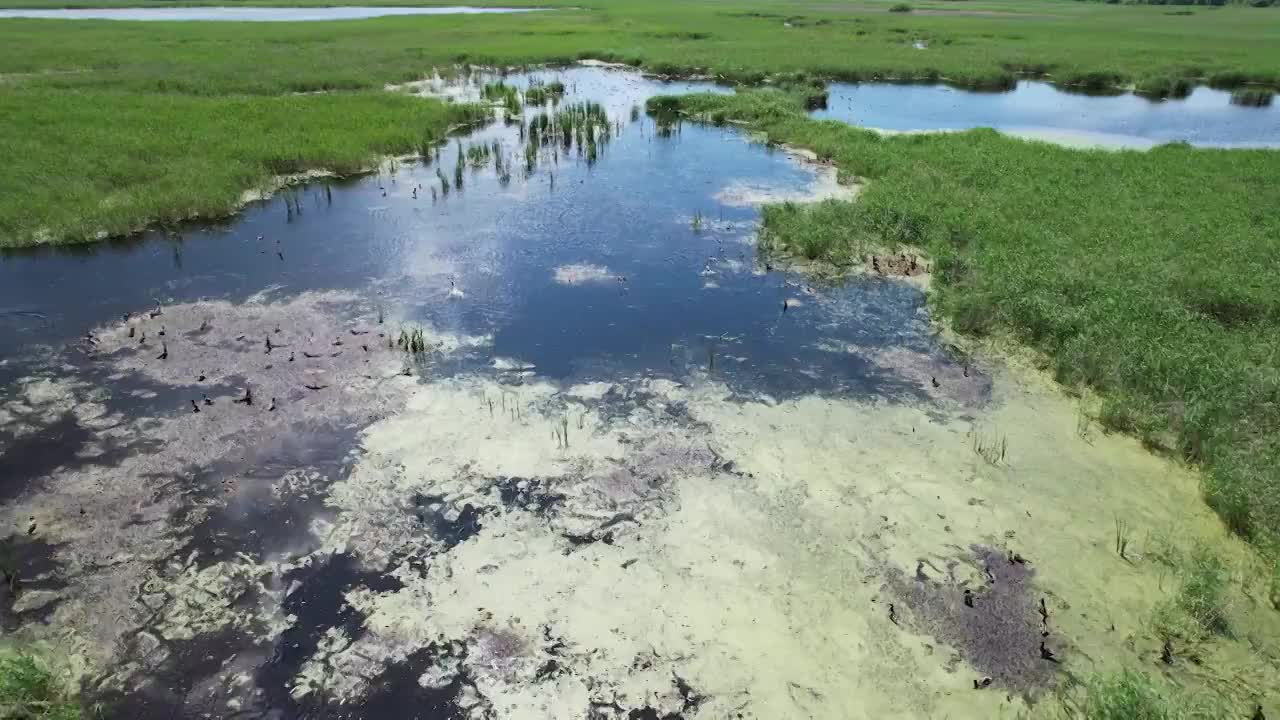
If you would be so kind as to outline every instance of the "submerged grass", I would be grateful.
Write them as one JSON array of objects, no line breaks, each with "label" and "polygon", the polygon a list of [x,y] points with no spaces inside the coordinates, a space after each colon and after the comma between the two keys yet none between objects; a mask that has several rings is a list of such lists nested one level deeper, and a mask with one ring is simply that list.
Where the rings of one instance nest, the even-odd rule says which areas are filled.
[{"label": "submerged grass", "polygon": [[1205,467],[1204,496],[1233,530],[1274,552],[1280,541],[1280,287],[1269,279],[1280,276],[1280,212],[1280,183],[1275,152],[1203,150],[1174,145],[1143,152],[1080,151],[1008,138],[987,130],[950,134],[889,136],[804,116],[802,96],[761,89],[730,96],[697,95],[653,100],[650,111],[669,117],[678,111],[705,119],[719,113],[766,133],[771,141],[801,145],[836,163],[842,174],[871,180],[856,201],[770,207],[764,212],[764,249],[841,263],[856,263],[868,246],[923,248],[932,256],[934,306],[960,331],[977,335],[1008,334],[1048,354],[1050,368],[1064,385],[1096,389],[1103,400],[1098,422]]}]

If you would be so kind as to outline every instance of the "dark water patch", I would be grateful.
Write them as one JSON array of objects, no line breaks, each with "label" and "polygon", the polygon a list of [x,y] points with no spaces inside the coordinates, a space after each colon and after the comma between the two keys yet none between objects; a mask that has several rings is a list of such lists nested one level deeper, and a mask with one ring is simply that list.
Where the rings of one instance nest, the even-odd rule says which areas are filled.
[{"label": "dark water patch", "polygon": [[[974,691],[998,686],[1033,700],[1054,684],[1059,658],[1066,650],[1064,639],[1050,633],[1051,620],[1039,611],[1044,601],[1033,586],[1035,571],[1026,559],[1015,553],[975,544],[970,555],[948,564],[944,577],[938,577],[937,569],[921,560],[911,578],[896,568],[889,575],[888,590],[902,602],[891,614],[893,621],[917,627],[951,648],[980,675],[972,679]],[[955,571],[962,562],[979,570],[980,582],[968,583],[958,580]]]},{"label": "dark water patch", "polygon": [[358,718],[391,717],[419,720],[451,720],[470,717],[461,705],[464,697],[468,694],[475,698],[476,692],[474,684],[463,669],[441,686],[425,687],[418,680],[427,670],[444,665],[452,665],[460,667],[467,654],[466,646],[460,643],[434,643],[413,653],[405,661],[392,664],[372,682],[369,690],[357,705],[332,707],[329,717],[345,720]]},{"label": "dark water patch", "polygon": [[[208,564],[238,553],[264,558],[284,552],[295,555],[310,552],[315,544],[309,523],[325,514],[324,501],[326,487],[346,476],[348,452],[356,446],[357,429],[329,424],[296,423],[249,449],[245,457],[204,468],[192,468],[187,481],[190,487],[187,505],[174,520],[179,525],[187,524],[181,515],[204,505],[212,506],[214,511],[190,530],[183,552],[199,551],[199,563]],[[234,488],[225,483],[234,480]]]},{"label": "dark water patch", "polygon": [[559,478],[538,478],[504,477],[493,480],[494,485],[498,490],[500,499],[508,510],[519,510],[545,516],[558,510],[565,502],[566,496],[551,489],[563,481]]},{"label": "dark water patch", "polygon": [[284,597],[281,613],[296,616],[295,622],[276,641],[271,658],[256,671],[255,685],[262,690],[263,709],[281,718],[343,717],[338,710],[326,707],[325,702],[311,694],[297,701],[291,696],[289,684],[317,649],[321,640],[330,629],[340,629],[353,640],[363,635],[365,615],[345,603],[345,594],[358,586],[378,592],[395,592],[403,587],[398,580],[380,572],[360,570],[354,557],[344,554],[336,554],[323,561],[287,573],[281,580],[286,589],[298,585]]},{"label": "dark water patch", "polygon": [[467,502],[457,513],[455,518],[449,516],[447,499],[443,496],[419,493],[415,493],[412,500],[414,514],[419,523],[430,530],[434,538],[441,543],[446,551],[477,535],[481,528],[482,511]]},{"label": "dark water patch", "polygon": [[22,610],[14,608],[24,593],[38,593],[57,592],[66,587],[66,582],[61,576],[62,569],[56,558],[63,545],[48,543],[32,533],[26,535],[12,534],[0,540],[0,629],[10,632],[29,622],[41,622],[54,610],[60,600],[56,598],[32,608]]},{"label": "dark water patch", "polygon": [[130,649],[143,666],[139,684],[126,691],[96,689],[90,684],[84,691],[85,700],[101,709],[101,718],[130,718],[134,720],[168,720],[186,717],[230,717],[226,703],[225,685],[218,684],[220,692],[195,692],[198,688],[217,676],[235,655],[254,645],[255,641],[250,635],[236,630],[227,630],[189,640],[168,641],[144,629],[130,638]]}]

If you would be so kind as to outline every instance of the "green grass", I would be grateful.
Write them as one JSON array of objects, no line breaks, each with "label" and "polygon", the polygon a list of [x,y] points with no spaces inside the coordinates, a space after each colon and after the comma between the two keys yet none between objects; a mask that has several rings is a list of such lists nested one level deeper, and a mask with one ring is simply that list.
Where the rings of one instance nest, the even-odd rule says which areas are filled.
[{"label": "green grass", "polygon": [[1085,697],[1077,716],[1089,720],[1217,720],[1228,716],[1228,710],[1220,701],[1205,697],[1190,698],[1159,683],[1146,674],[1127,670],[1114,675],[1094,677],[1086,686]]},{"label": "green grass", "polygon": [[1095,388],[1104,400],[1099,421],[1205,467],[1204,495],[1232,529],[1267,548],[1280,542],[1280,287],[1270,279],[1280,276],[1280,202],[1280,179],[1275,152],[1201,150],[1172,145],[1145,152],[1080,151],[1008,138],[991,131],[887,137],[834,122],[809,120],[802,112],[802,97],[765,90],[729,96],[698,95],[657,99],[649,106],[658,113],[676,108],[704,118],[720,114],[765,131],[772,140],[806,147],[835,162],[843,174],[870,179],[857,201],[774,207],[765,210],[764,248],[842,263],[860,262],[867,247],[913,246],[929,252],[933,266],[933,306],[961,333],[1007,335],[1045,352],[1058,379],[1069,386]]},{"label": "green grass", "polygon": [[83,716],[78,702],[67,693],[66,689],[42,663],[29,653],[0,649],[0,718],[11,718],[15,720],[79,720]]},{"label": "green grass", "polygon": [[1199,544],[1185,557],[1178,557],[1174,567],[1178,575],[1179,587],[1170,600],[1157,604],[1154,613],[1154,625],[1158,635],[1165,638],[1176,638],[1194,643],[1198,643],[1213,635],[1230,636],[1230,628],[1228,620],[1227,597],[1229,586],[1228,568],[1223,560],[1207,545]]},{"label": "green grass", "polygon": [[38,241],[73,242],[92,239],[102,230],[113,234],[188,218],[224,215],[235,208],[243,191],[259,187],[272,176],[321,167],[344,173],[359,171],[384,154],[415,151],[443,136],[448,126],[471,118],[470,106],[451,106],[387,92],[271,97],[202,97],[189,95],[22,88],[0,92],[0,157],[5,158],[0,175],[0,235],[8,245],[23,245]]},{"label": "green grass", "polygon": [[[749,83],[779,72],[809,78],[945,80],[966,86],[1007,87],[1019,72],[1031,72],[1070,86],[1106,87],[1133,82],[1152,95],[1168,96],[1200,80],[1231,86],[1280,87],[1280,12],[1233,6],[1199,14],[1192,23],[1156,7],[1114,6],[1053,0],[975,0],[961,4],[936,0],[914,3],[912,14],[891,13],[888,0],[843,3],[587,0],[574,9],[523,15],[407,17],[312,23],[147,23],[11,19],[0,22],[0,246],[79,241],[196,215],[218,215],[230,210],[242,191],[260,184],[276,169],[356,168],[381,152],[408,152],[455,119],[438,103],[385,96],[383,85],[412,79],[458,62],[503,65],[595,58],[626,62],[669,74],[698,70]],[[0,6],[147,5],[153,3],[0,0]],[[511,111],[519,104],[515,95],[502,96]],[[928,51],[914,50],[912,40],[928,42]],[[322,4],[284,0],[265,4]],[[324,91],[325,97],[294,95]]]}]

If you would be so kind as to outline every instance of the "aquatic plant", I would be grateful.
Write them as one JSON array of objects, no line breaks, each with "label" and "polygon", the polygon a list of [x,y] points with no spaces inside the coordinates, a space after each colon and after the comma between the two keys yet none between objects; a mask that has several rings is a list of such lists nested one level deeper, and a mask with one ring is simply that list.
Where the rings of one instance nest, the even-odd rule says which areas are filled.
[{"label": "aquatic plant", "polygon": [[401,329],[396,340],[396,346],[407,353],[414,355],[419,355],[425,353],[428,347],[425,338],[425,333],[423,329],[419,327],[409,327]]},{"label": "aquatic plant", "polygon": [[1232,91],[1230,102],[1235,105],[1250,107],[1266,107],[1271,105],[1275,93],[1271,89],[1263,88],[1243,88]]},{"label": "aquatic plant", "polygon": [[694,232],[699,232],[702,230],[704,222],[700,209],[697,209],[691,219],[691,227]]},{"label": "aquatic plant", "polygon": [[971,450],[992,466],[996,466],[1005,460],[1008,447],[1007,436],[1001,435],[997,437],[993,435],[989,436],[981,431],[973,431],[972,436]]},{"label": "aquatic plant", "polygon": [[1130,538],[1130,527],[1127,520],[1117,516],[1115,519],[1115,540],[1114,547],[1117,554],[1123,559],[1128,559],[1126,554]]},{"label": "aquatic plant", "polygon": [[539,83],[531,83],[530,87],[526,90],[524,96],[526,104],[535,105],[543,105],[549,101],[557,101],[565,93],[565,86],[560,81],[554,81],[545,84]]},{"label": "aquatic plant", "polygon": [[449,193],[450,189],[449,179],[440,168],[436,168],[436,175],[440,182],[441,186],[441,194],[447,197]]}]

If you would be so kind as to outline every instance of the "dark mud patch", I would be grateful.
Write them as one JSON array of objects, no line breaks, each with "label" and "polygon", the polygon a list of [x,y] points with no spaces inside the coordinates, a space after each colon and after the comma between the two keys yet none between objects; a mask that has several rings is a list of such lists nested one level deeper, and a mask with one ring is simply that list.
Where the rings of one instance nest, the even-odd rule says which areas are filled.
[{"label": "dark mud patch", "polygon": [[414,515],[419,523],[430,530],[434,538],[442,544],[445,552],[479,534],[481,527],[480,521],[485,513],[470,503],[465,503],[455,516],[447,511],[448,499],[440,495],[415,493],[413,497]]},{"label": "dark mud patch", "polygon": [[[931,565],[921,561],[913,577],[894,569],[888,581],[888,590],[901,601],[896,614],[897,621],[927,634],[949,647],[978,674],[973,679],[975,691],[995,686],[1018,694],[1032,702],[1053,685],[1058,667],[1066,648],[1063,640],[1045,632],[1053,623],[1044,624],[1040,611],[1042,599],[1033,584],[1035,571],[1024,557],[990,547],[974,545],[970,557],[948,563],[944,577],[939,577]],[[958,580],[956,574],[962,563],[977,569],[978,582]]]}]

